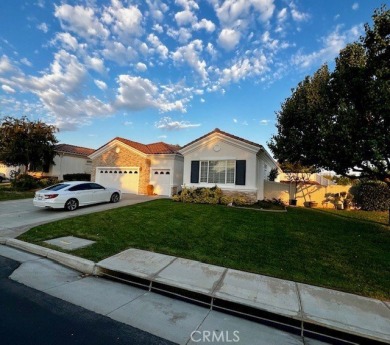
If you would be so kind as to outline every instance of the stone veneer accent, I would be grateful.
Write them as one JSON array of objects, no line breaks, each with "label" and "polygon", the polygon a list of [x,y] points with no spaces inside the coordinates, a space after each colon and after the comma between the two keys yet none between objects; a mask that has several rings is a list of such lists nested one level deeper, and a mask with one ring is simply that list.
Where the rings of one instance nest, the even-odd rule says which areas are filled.
[{"label": "stone veneer accent", "polygon": [[256,203],[257,201],[257,192],[252,192],[236,190],[224,190],[222,187],[222,194],[225,196],[230,196],[234,198],[236,196],[245,196],[245,197],[248,201],[252,203]]},{"label": "stone veneer accent", "polygon": [[105,152],[96,158],[92,160],[92,167],[91,180],[95,182],[96,174],[96,168],[99,167],[140,167],[139,178],[139,185],[138,194],[147,194],[147,186],[150,181],[150,167],[151,163],[150,159],[141,156],[136,153],[121,146],[119,153],[115,152],[118,146],[116,146]]}]

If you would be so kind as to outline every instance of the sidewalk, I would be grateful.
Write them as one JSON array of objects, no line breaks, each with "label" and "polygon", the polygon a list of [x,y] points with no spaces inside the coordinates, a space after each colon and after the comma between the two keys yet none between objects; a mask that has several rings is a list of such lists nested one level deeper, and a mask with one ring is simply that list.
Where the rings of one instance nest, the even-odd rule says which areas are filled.
[{"label": "sidewalk", "polygon": [[[207,317],[222,312],[244,317],[257,322],[279,328],[304,337],[319,337],[333,343],[338,339],[354,343],[390,343],[390,303],[332,290],[234,270],[170,256],[134,249],[130,249],[106,259],[96,264],[87,260],[15,240],[4,240],[6,247],[1,248],[0,255],[11,246],[17,247],[62,263],[85,273],[110,277],[132,283],[145,294],[145,289],[160,301],[168,298],[160,294],[197,303],[200,307],[193,305],[194,311],[197,307],[208,311]],[[158,299],[153,292],[159,292]],[[158,300],[148,302],[153,304]],[[110,301],[107,305],[114,303]]]}]

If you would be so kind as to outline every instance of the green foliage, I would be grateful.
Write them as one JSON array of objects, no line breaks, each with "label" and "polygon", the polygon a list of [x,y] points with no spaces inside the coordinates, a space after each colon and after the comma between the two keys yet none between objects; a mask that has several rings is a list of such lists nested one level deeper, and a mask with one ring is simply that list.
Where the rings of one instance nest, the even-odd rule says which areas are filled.
[{"label": "green foliage", "polygon": [[357,204],[362,210],[371,211],[384,211],[390,209],[390,188],[387,184],[380,182],[371,181],[369,182],[364,182],[358,185],[354,191],[355,195],[355,199]]},{"label": "green foliage", "polygon": [[20,174],[15,179],[11,181],[11,185],[14,190],[19,191],[27,191],[35,189],[42,187],[41,186],[40,180],[30,175],[26,174]]},{"label": "green foliage", "polygon": [[28,168],[46,167],[51,164],[54,164],[53,160],[55,155],[55,144],[58,142],[54,134],[57,130],[55,126],[48,125],[40,121],[31,121],[25,117],[20,118],[6,117],[0,120],[0,161],[9,166],[16,166],[23,165],[28,171]]},{"label": "green foliage", "polygon": [[279,174],[279,172],[277,168],[273,168],[273,170],[272,168],[268,176],[268,180],[271,181],[275,181],[275,180]]},{"label": "green foliage", "polygon": [[72,174],[65,174],[63,175],[63,179],[66,181],[91,181],[91,174],[81,173],[76,173]]},{"label": "green foliage", "polygon": [[222,196],[222,192],[220,188],[216,187],[210,188],[184,188],[179,194],[174,196],[173,199],[175,201],[179,201],[188,203],[211,204],[219,204]]},{"label": "green foliage", "polygon": [[45,178],[40,178],[39,181],[40,185],[42,188],[46,188],[47,187],[55,184],[58,183],[58,179],[57,178],[49,177],[43,177]]},{"label": "green foliage", "polygon": [[292,91],[292,95],[286,99],[277,115],[277,132],[268,144],[277,159],[281,162],[289,161],[334,171],[338,174],[346,176],[353,170],[360,173],[362,177],[368,177],[390,183],[390,115],[390,11],[384,6],[374,12],[372,29],[367,23],[365,27],[365,35],[360,41],[347,45],[337,57],[334,71],[330,73],[327,66],[323,66],[311,77],[307,77]]},{"label": "green foliage", "polygon": [[285,210],[286,208],[286,206],[284,202],[280,199],[272,198],[274,199],[269,199],[259,200],[255,205],[263,209],[276,210]]}]

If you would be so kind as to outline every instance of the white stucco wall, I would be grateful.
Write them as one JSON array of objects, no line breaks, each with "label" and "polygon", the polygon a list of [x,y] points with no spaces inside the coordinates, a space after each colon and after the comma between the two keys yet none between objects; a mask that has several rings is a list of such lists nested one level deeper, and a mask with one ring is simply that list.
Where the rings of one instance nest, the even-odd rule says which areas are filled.
[{"label": "white stucco wall", "polygon": [[61,180],[63,179],[63,175],[66,174],[82,173],[86,173],[90,174],[92,170],[92,164],[87,162],[91,161],[86,158],[78,156],[68,155],[67,154],[63,155],[55,155],[54,161],[55,165],[51,165],[50,168],[49,173],[43,174],[49,176],[57,176]]},{"label": "white stucco wall", "polygon": [[[191,184],[190,180],[191,174],[191,161],[214,160],[246,160],[246,185],[223,184],[217,185],[221,188],[226,190],[257,191],[257,183],[256,174],[257,162],[256,153],[248,150],[238,144],[237,145],[230,141],[219,137],[204,142],[189,152],[184,154],[184,165],[183,184],[189,187],[213,187],[215,183],[205,183]],[[219,151],[215,151],[215,146],[219,145]]]},{"label": "white stucco wall", "polygon": [[184,158],[179,155],[152,155],[149,157],[151,162],[150,171],[150,184],[155,184],[154,178],[153,169],[170,169],[171,175],[170,173],[171,178],[170,182],[172,187],[176,187],[181,191],[181,186],[183,182],[183,170]]}]

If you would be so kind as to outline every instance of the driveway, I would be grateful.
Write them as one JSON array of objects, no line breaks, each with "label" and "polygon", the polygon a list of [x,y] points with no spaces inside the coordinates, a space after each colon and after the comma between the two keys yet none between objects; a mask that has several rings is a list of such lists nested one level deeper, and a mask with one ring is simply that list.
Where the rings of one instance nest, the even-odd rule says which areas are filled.
[{"label": "driveway", "polygon": [[32,199],[26,199],[0,202],[0,237],[9,237],[14,238],[27,231],[33,226],[58,220],[77,216],[111,209],[135,204],[156,199],[160,197],[152,196],[154,197],[140,195],[128,194],[124,194],[121,201],[115,204],[107,203],[83,207],[71,212],[63,210],[45,209],[34,207],[32,203]]}]

